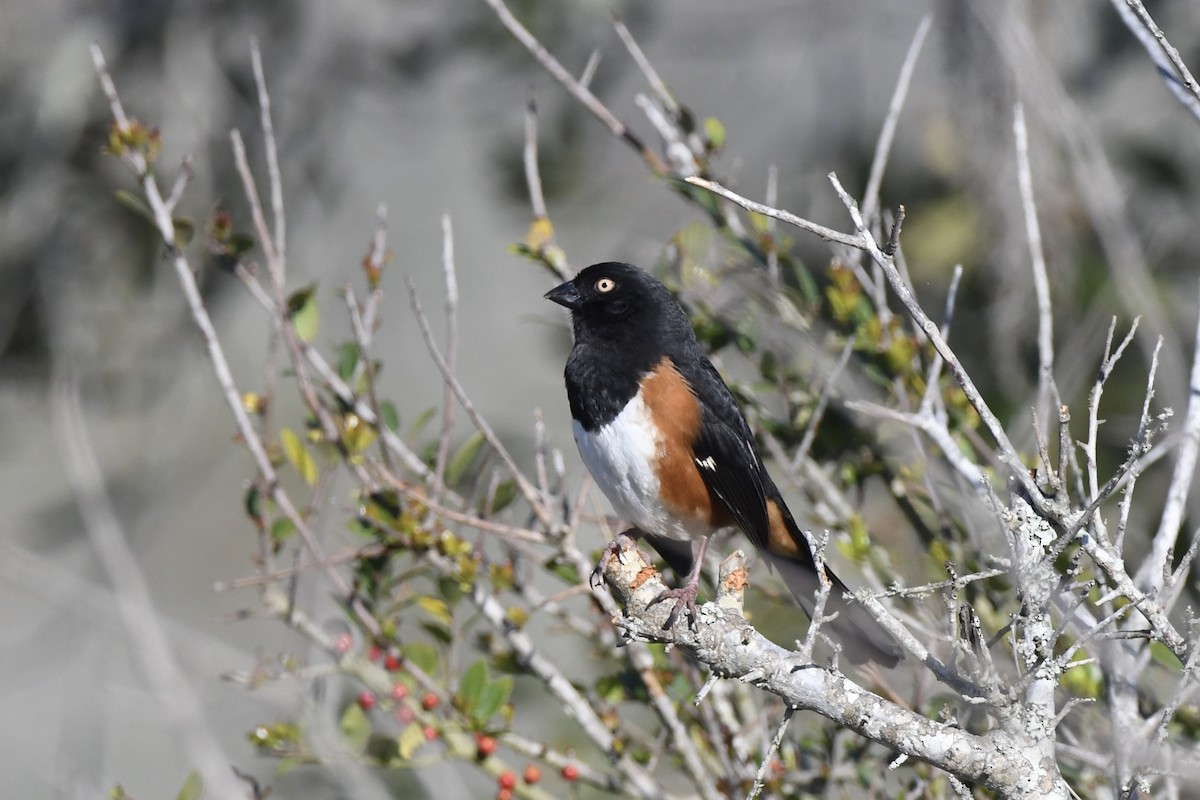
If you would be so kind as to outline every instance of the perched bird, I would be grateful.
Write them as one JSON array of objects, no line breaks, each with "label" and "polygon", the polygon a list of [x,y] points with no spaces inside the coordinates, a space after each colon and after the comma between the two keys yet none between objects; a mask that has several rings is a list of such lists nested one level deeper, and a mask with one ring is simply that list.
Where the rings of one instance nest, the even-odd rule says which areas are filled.
[{"label": "perched bird", "polygon": [[[810,548],[763,464],[752,434],[730,391],[698,343],[685,311],[662,283],[635,266],[610,261],[588,267],[544,296],[570,310],[575,340],[564,371],[575,439],[585,466],[620,516],[634,527],[625,536],[650,539],[674,570],[690,567],[684,584],[655,600],[675,600],[674,617],[683,607],[693,614],[704,552],[710,537],[724,527],[737,526],[781,574],[794,597],[811,617],[820,583]],[[831,586],[824,613],[837,615],[829,624],[850,662],[894,666],[902,655],[899,647],[862,606],[843,599],[847,587],[826,567]],[[620,546],[615,542],[607,548],[598,571]],[[699,541],[698,552],[691,558],[690,543]]]}]

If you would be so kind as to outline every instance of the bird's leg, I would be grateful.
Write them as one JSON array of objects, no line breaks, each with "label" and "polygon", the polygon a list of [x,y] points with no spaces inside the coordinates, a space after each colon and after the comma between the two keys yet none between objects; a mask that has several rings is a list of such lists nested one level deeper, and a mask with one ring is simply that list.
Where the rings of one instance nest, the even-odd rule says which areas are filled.
[{"label": "bird's leg", "polygon": [[674,606],[663,627],[664,630],[673,627],[678,618],[681,608],[686,610],[691,625],[694,629],[697,618],[697,611],[695,602],[698,594],[700,576],[702,572],[705,554],[710,537],[706,536],[702,538],[691,569],[683,585],[678,588],[665,590],[649,602],[648,607],[667,600],[674,600]]},{"label": "bird's leg", "polygon": [[619,534],[606,545],[598,562],[590,575],[589,584],[594,589],[599,588],[603,585],[605,569],[610,560],[614,557],[620,558],[623,551],[634,547],[637,540],[642,538],[642,532],[636,528],[632,527]]}]

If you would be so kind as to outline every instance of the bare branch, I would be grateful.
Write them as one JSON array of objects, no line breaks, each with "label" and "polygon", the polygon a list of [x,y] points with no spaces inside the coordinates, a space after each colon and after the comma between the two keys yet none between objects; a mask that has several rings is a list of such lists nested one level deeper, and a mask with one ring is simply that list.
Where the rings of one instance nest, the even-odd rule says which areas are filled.
[{"label": "bare branch", "polygon": [[1190,389],[1188,404],[1183,426],[1182,436],[1178,443],[1174,468],[1158,528],[1151,543],[1150,553],[1139,568],[1135,580],[1138,585],[1153,588],[1161,587],[1165,570],[1168,566],[1168,554],[1179,540],[1190,490],[1196,470],[1197,457],[1200,452],[1200,315],[1198,313],[1192,366],[1189,382]]},{"label": "bare branch", "polygon": [[870,236],[856,204],[832,172],[829,177],[858,230],[859,240],[883,270],[892,289],[914,320],[942,357],[999,449],[1001,458],[1033,502],[1041,510],[1045,510],[1046,503],[1001,424],[950,347],[942,337],[936,324],[929,318],[896,268],[894,260],[886,256]]},{"label": "bare branch", "polygon": [[[883,177],[894,140],[900,114],[906,101],[916,63],[933,22],[933,13],[928,13],[921,19],[900,69],[897,80],[884,122],[877,140],[867,183],[863,195],[863,217],[870,223],[879,211],[879,193]],[[769,199],[767,204],[774,205]]]},{"label": "bare branch", "polygon": [[155,602],[108,496],[101,467],[94,451],[81,403],[78,380],[72,365],[61,352],[55,360],[55,379],[51,396],[52,428],[69,482],[94,553],[111,584],[133,656],[173,731],[180,735],[188,754],[201,772],[207,789],[223,797],[235,798],[244,796],[244,791],[229,770],[230,758],[206,724],[198,694],[178,662],[155,609]]},{"label": "bare branch", "polygon": [[1053,369],[1054,361],[1053,324],[1050,291],[1034,194],[1024,110],[1023,104],[1017,101],[1013,108],[1013,127],[1016,150],[1017,174],[1032,268],[1038,313],[1038,346],[1039,366],[1037,415],[1042,419],[1049,419],[1053,389]]},{"label": "bare branch", "polygon": [[769,746],[763,755],[750,792],[745,800],[754,800],[761,792],[764,786],[766,775],[773,761],[796,709],[789,705],[784,707],[783,715]]},{"label": "bare branch", "polygon": [[277,256],[281,263],[286,264],[286,223],[284,210],[282,177],[279,165],[277,148],[270,110],[270,100],[257,38],[250,38],[252,68],[255,80],[260,109],[260,123],[264,137],[264,142],[271,195],[272,213],[275,225],[273,240]]},{"label": "bare branch", "polygon": [[857,236],[842,233],[799,217],[789,212],[753,201],[738,194],[713,181],[694,176],[686,178],[686,182],[714,193],[748,210],[779,220],[816,235],[823,239],[857,249],[865,249],[866,243],[861,235]]},{"label": "bare branch", "polygon": [[439,498],[444,488],[444,479],[453,427],[454,406],[454,392],[450,383],[456,371],[458,340],[458,324],[457,320],[458,290],[454,256],[452,224],[450,214],[442,214],[443,245],[442,258],[446,297],[445,304],[447,333],[444,358],[447,372],[450,377],[443,381],[442,421],[435,464],[433,493],[435,498]]},{"label": "bare branch", "polygon": [[1177,50],[1167,39],[1164,33],[1150,15],[1140,0],[1111,0],[1112,4],[1122,19],[1138,39],[1158,69],[1160,75],[1173,95],[1194,116],[1200,121],[1200,85],[1190,71]]},{"label": "bare branch", "polygon": [[612,16],[613,25],[619,37],[665,110],[675,119],[679,119],[681,113],[678,105],[665,84],[620,17],[614,12]]},{"label": "bare branch", "polygon": [[789,472],[794,474],[799,468],[802,461],[807,458],[812,445],[815,440],[817,430],[823,418],[834,389],[835,384],[848,363],[853,351],[855,342],[853,338],[849,337],[843,348],[838,360],[830,370],[823,383],[819,392],[818,401],[807,424],[800,443],[797,447],[788,466]]},{"label": "bare branch", "polygon": [[614,134],[624,140],[639,153],[650,168],[658,173],[668,173],[667,168],[653,151],[649,150],[635,134],[622,122],[582,83],[576,80],[512,14],[502,0],[486,0],[502,23],[509,31],[559,83]]},{"label": "bare branch", "polygon": [[[987,744],[960,727],[944,725],[865,691],[846,676],[809,664],[798,664],[795,654],[765,639],[741,616],[736,602],[703,604],[694,629],[685,617],[666,627],[670,609],[650,602],[666,588],[635,547],[621,559],[610,559],[604,575],[627,610],[622,623],[627,636],[636,640],[667,642],[686,650],[705,665],[782,697],[791,707],[814,711],[863,736],[995,790],[1008,798],[1067,798],[1070,792],[1059,775],[1038,759],[1030,760],[1028,751],[1000,729],[989,732]],[[1019,787],[1038,787],[1033,794]]]},{"label": "bare branch", "polygon": [[543,525],[549,528],[553,522],[549,509],[545,508],[537,491],[517,465],[489,424],[478,412],[449,368],[435,342],[411,279],[406,276],[406,283],[409,292],[410,302],[429,353],[467,415],[508,469],[522,494]]}]

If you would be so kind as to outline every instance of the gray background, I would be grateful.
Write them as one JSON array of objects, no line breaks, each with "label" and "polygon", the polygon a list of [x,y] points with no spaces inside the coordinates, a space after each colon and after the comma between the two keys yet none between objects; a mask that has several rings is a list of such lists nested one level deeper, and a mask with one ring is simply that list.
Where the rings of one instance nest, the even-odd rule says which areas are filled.
[{"label": "gray background", "polygon": [[[561,316],[539,297],[553,284],[545,273],[507,252],[530,222],[520,167],[524,103],[532,86],[542,108],[543,173],[558,239],[576,266],[614,258],[652,265],[673,233],[700,218],[534,65],[480,2],[79,2],[0,2],[0,777],[4,797],[97,797],[119,781],[137,798],[173,796],[192,765],[138,668],[65,479],[48,399],[55,359],[70,358],[82,374],[86,416],[121,523],[205,713],[237,764],[276,786],[276,796],[338,796],[311,777],[273,779],[273,762],[258,760],[243,734],[258,722],[291,714],[302,698],[297,685],[252,692],[218,679],[223,671],[250,669],[259,655],[303,646],[274,622],[228,617],[256,602],[251,592],[213,593],[213,583],[253,572],[254,536],[239,506],[252,461],[232,440],[233,427],[174,278],[145,226],[112,199],[131,179],[114,160],[101,158],[105,114],[86,46],[95,40],[105,49],[129,113],[162,129],[165,172],[192,153],[198,175],[180,210],[200,223],[219,205],[247,218],[229,155],[228,130],[240,127],[264,177],[249,68],[249,36],[262,42],[287,190],[291,284],[318,281],[324,314],[318,344],[332,345],[348,335],[336,289],[359,275],[379,202],[388,204],[392,264],[379,342],[384,386],[406,421],[439,401],[441,389],[407,310],[401,275],[411,275],[437,324],[441,310],[440,215],[453,216],[461,291],[461,381],[519,456],[528,454],[535,405],[577,475],[559,374],[567,340]],[[1032,294],[1015,196],[1009,106],[1014,78],[1030,90],[1035,166],[1065,361],[1116,313],[1146,312],[1111,288],[1111,259],[1097,246],[1083,197],[1095,188],[1072,167],[1058,111],[1041,82],[1057,81],[1113,168],[1122,201],[1154,277],[1146,337],[1162,330],[1183,347],[1166,377],[1164,404],[1179,405],[1195,290],[1194,235],[1200,130],[1170,97],[1108,3],[810,2],[677,2],[617,6],[672,91],[699,116],[721,118],[730,138],[718,170],[749,196],[762,197],[769,163],[779,165],[781,206],[847,230],[824,174],[835,169],[852,192],[860,190],[899,66],[922,14],[934,12],[934,29],[915,76],[884,190],[885,201],[909,206],[909,258],[918,289],[938,300],[953,262],[966,266],[959,345],[1015,420],[1028,405]],[[645,86],[611,30],[607,4],[541,2],[515,8],[569,68],[579,71],[594,47],[603,54],[594,90],[652,141],[632,98]],[[235,281],[209,267],[196,250],[203,287],[242,389],[258,389],[267,326],[261,312]],[[1192,66],[1199,64],[1195,1],[1149,6]],[[1026,27],[1041,61],[1013,70],[996,51],[997,22],[1010,13]],[[336,537],[345,494],[334,497],[325,534]],[[818,242],[797,237],[815,265],[828,255]],[[297,425],[298,407],[284,403],[277,418]]]}]

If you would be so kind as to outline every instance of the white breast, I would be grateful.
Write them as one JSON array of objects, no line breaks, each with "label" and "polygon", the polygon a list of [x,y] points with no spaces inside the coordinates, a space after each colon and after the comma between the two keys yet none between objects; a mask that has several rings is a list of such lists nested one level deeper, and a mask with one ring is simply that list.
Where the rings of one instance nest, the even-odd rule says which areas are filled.
[{"label": "white breast", "polygon": [[660,498],[660,485],[653,466],[658,457],[660,444],[657,429],[642,398],[638,395],[633,398],[616,418],[596,431],[588,432],[576,421],[573,425],[574,436],[584,464],[619,516],[642,531],[685,540],[708,534],[710,530],[696,524],[686,524],[665,509]]}]

